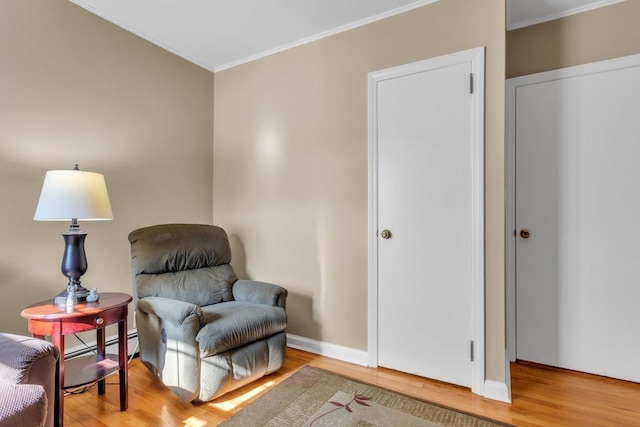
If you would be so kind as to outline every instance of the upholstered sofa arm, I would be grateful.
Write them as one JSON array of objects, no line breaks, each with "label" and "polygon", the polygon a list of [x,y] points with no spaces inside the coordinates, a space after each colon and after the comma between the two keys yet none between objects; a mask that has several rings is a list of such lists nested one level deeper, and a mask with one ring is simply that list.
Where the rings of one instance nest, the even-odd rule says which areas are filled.
[{"label": "upholstered sofa arm", "polygon": [[57,348],[49,342],[39,339],[24,336],[2,333],[0,336],[0,383],[9,384],[35,384],[46,385],[52,381],[55,377],[52,373],[55,367],[59,357],[59,352]]},{"label": "upholstered sofa arm", "polygon": [[267,305],[286,309],[286,300],[288,293],[285,288],[270,283],[248,280],[237,280],[234,284],[232,290],[234,299],[238,301]]},{"label": "upholstered sofa arm", "polygon": [[154,315],[166,321],[168,321],[177,325],[181,325],[187,322],[191,322],[196,317],[200,326],[204,324],[203,316],[201,308],[194,304],[178,300],[160,297],[146,297],[138,300],[137,309],[145,313]]},{"label": "upholstered sofa arm", "polygon": [[57,369],[59,357],[59,350],[52,343],[39,339],[18,335],[0,333],[0,427],[42,425],[53,425],[55,398],[57,391]]}]

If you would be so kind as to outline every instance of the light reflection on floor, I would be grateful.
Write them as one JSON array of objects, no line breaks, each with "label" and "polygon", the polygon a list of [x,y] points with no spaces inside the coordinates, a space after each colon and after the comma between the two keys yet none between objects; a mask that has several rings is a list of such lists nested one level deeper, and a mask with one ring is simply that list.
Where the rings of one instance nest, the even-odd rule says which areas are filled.
[{"label": "light reflection on floor", "polygon": [[207,425],[207,421],[205,421],[197,417],[193,416],[183,421],[184,425],[184,427],[203,427]]},{"label": "light reflection on floor", "polygon": [[233,412],[236,407],[244,403],[253,399],[267,390],[276,385],[276,382],[272,380],[265,383],[257,387],[251,389],[245,393],[235,398],[220,402],[216,403],[209,403],[209,405],[223,411]]}]

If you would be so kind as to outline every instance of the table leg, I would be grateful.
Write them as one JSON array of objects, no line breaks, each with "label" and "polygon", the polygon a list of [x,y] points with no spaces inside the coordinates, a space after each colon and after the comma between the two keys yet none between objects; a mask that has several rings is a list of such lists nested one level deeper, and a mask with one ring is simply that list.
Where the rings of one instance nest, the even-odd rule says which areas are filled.
[{"label": "table leg", "polygon": [[[106,357],[105,332],[105,328],[96,328],[97,340],[97,351],[96,360],[98,363],[105,359]],[[104,378],[98,381],[98,395],[104,395],[106,388],[106,381]]]},{"label": "table leg", "polygon": [[54,407],[56,426],[63,427],[64,423],[64,354],[65,348],[64,337],[62,334],[62,326],[60,322],[55,322],[51,325],[53,326],[52,335],[52,342],[58,349],[60,354],[59,359],[59,365],[57,382],[58,384],[57,392],[58,394],[56,403]]},{"label": "table leg", "polygon": [[128,348],[127,325],[127,306],[124,306],[122,319],[118,324],[118,337],[119,347],[118,352],[119,356],[119,374],[120,396],[120,411],[126,411],[128,406]]}]

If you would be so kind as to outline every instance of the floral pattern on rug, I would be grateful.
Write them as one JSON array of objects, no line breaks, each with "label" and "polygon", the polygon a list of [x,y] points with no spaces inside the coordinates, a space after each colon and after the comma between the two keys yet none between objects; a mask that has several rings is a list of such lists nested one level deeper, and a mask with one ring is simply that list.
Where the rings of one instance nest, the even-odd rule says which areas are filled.
[{"label": "floral pattern on rug", "polygon": [[317,421],[321,418],[343,408],[349,413],[353,413],[353,411],[349,405],[353,403],[368,407],[371,407],[371,405],[365,401],[371,400],[370,398],[356,393],[353,397],[348,403],[344,404],[340,402],[336,401],[329,401],[329,403],[337,407],[330,411],[323,414],[318,415],[315,419],[313,419],[309,425],[311,427]]},{"label": "floral pattern on rug", "polygon": [[387,427],[391,426],[414,427],[430,427],[440,425],[377,403],[370,398],[358,393],[349,393],[338,391],[303,425],[307,427],[331,427],[338,426],[361,427]]}]

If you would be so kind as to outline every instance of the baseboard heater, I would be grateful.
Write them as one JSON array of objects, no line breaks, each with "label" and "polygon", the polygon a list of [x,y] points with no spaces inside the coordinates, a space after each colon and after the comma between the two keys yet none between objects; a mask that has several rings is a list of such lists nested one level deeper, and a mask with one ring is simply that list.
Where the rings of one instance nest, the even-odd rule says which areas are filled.
[{"label": "baseboard heater", "polygon": [[[65,352],[65,359],[73,358],[89,354],[95,354],[97,351],[97,343],[94,341],[82,346],[75,347]],[[137,343],[138,343],[138,336],[137,331],[133,330],[128,332],[127,336],[128,340],[128,357],[136,357],[139,355]],[[116,336],[107,337],[105,340],[106,353],[110,353],[117,354],[118,350],[118,337]]]}]

